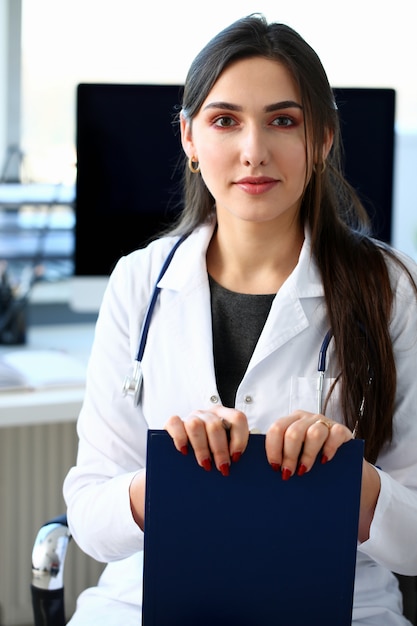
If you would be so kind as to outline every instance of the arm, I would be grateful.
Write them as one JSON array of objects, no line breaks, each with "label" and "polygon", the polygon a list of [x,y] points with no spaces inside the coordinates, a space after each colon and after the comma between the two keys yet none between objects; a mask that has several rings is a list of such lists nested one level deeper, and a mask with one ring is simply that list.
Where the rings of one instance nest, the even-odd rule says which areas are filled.
[{"label": "arm", "polygon": [[[131,329],[136,326],[139,335],[142,301],[145,308],[147,294],[131,294],[127,264],[123,261],[117,268],[110,279],[97,324],[94,342],[88,368],[85,398],[77,425],[79,444],[76,466],[70,469],[64,483],[64,496],[67,504],[69,526],[74,539],[85,552],[100,561],[106,562],[127,557],[141,548],[143,544],[143,533],[134,520],[130,504],[129,487],[139,470],[144,475],[145,471],[147,424],[140,409],[134,406],[131,397],[123,397],[122,390],[123,380],[133,360],[137,337]],[[130,309],[135,312],[132,320],[129,314]]]},{"label": "arm", "polygon": [[365,542],[369,537],[371,524],[374,516],[375,510],[379,495],[381,486],[380,478],[378,472],[372,465],[365,461],[363,462],[362,479],[362,484],[360,504],[360,512],[358,534],[358,538],[359,542]]},{"label": "arm", "polygon": [[369,531],[359,538],[364,542],[358,548],[381,564],[398,573],[409,575],[417,575],[417,421],[416,417],[417,405],[417,387],[415,379],[415,369],[417,361],[417,307],[416,296],[411,287],[407,278],[397,276],[396,295],[390,330],[393,342],[397,371],[397,388],[395,410],[393,421],[393,439],[390,445],[386,446],[380,455],[373,470],[379,475],[380,489]]},{"label": "arm", "polygon": [[129,488],[130,505],[133,517],[135,522],[142,531],[144,530],[145,502],[145,492],[146,480],[144,472],[138,472],[133,478]]}]

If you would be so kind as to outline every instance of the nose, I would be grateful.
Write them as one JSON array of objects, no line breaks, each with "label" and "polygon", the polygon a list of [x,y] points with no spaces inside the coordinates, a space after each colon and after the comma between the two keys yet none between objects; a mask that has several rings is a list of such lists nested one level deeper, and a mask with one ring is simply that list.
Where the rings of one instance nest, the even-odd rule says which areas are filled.
[{"label": "nose", "polygon": [[261,165],[266,165],[268,160],[268,149],[266,141],[261,128],[252,124],[250,127],[246,128],[242,136],[241,158],[242,162],[245,166],[257,167]]}]

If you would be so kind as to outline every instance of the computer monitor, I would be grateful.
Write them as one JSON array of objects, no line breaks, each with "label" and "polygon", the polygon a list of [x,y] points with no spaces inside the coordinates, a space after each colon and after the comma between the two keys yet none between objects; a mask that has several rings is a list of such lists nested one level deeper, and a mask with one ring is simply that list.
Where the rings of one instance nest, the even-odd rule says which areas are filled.
[{"label": "computer monitor", "polygon": [[358,193],[371,219],[374,236],[388,243],[392,243],[392,217],[395,129],[395,90],[388,88],[333,88],[339,112],[344,153],[344,167],[346,177]]},{"label": "computer monitor", "polygon": [[74,277],[70,304],[76,311],[93,311],[98,309],[107,278],[119,257],[145,245],[149,240],[169,224],[181,208],[182,150],[176,116],[178,115],[182,86],[177,84],[140,84],[82,83],[77,86],[76,133],[77,168],[75,207]]},{"label": "computer monitor", "polygon": [[[98,309],[109,274],[120,256],[144,245],[167,225],[181,209],[181,184],[183,155],[176,118],[181,100],[182,86],[177,84],[110,84],[83,83],[77,89],[76,129],[77,173],[75,201],[75,248],[73,288],[71,302],[73,309],[80,311],[94,311]],[[342,134],[345,151],[345,170],[348,179],[358,191],[371,216],[376,236],[390,243],[393,184],[395,93],[393,89],[359,88],[334,88],[335,96],[341,118]]]}]

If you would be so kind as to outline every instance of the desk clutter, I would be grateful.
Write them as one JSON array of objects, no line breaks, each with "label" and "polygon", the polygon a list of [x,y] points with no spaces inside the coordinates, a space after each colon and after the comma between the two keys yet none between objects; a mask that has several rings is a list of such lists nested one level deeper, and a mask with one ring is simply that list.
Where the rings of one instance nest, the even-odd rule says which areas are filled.
[{"label": "desk clutter", "polygon": [[43,388],[84,385],[86,375],[86,364],[75,357],[63,351],[50,349],[29,349],[17,349],[3,352],[0,356],[0,392],[22,390],[32,390]]}]

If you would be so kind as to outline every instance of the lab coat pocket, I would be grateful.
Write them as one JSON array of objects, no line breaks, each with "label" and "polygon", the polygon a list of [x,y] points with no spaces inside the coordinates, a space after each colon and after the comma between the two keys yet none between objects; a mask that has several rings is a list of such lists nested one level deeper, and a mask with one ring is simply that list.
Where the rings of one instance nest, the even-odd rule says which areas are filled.
[{"label": "lab coat pocket", "polygon": [[[314,413],[320,413],[319,406],[320,401],[324,408],[326,398],[329,391],[335,380],[332,378],[325,378],[323,382],[322,391],[319,390],[318,377],[310,378],[297,378],[293,377],[291,380],[291,385],[289,413],[298,410],[308,411]],[[337,386],[332,394],[325,412],[328,416],[332,415],[334,420],[336,417],[338,403],[337,400]]]}]

